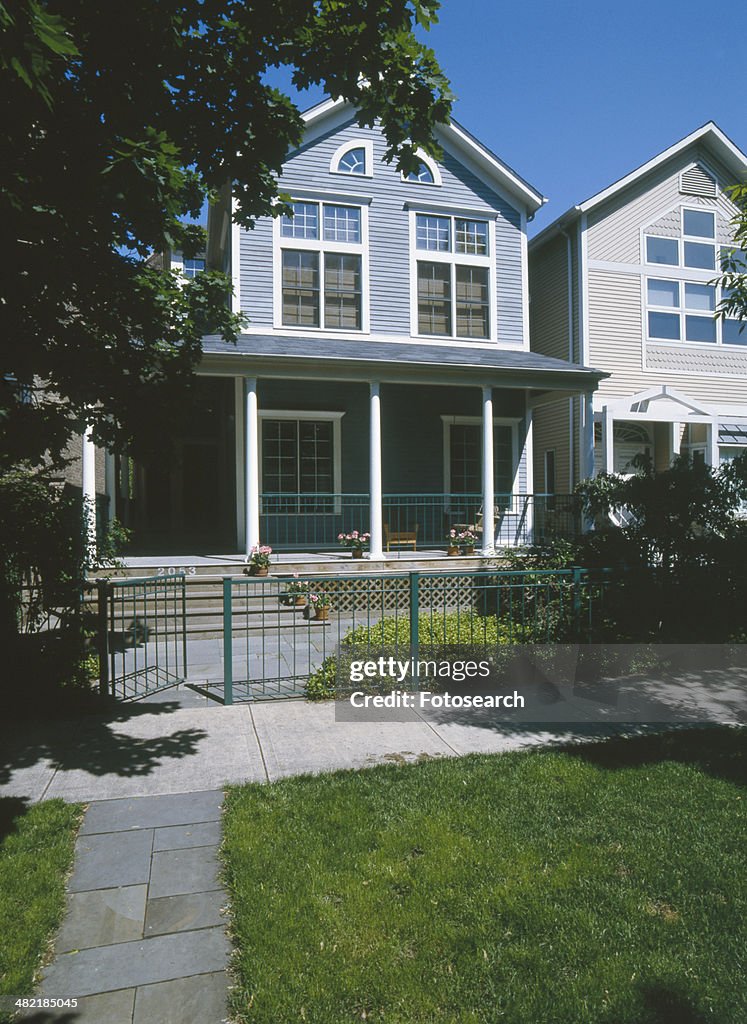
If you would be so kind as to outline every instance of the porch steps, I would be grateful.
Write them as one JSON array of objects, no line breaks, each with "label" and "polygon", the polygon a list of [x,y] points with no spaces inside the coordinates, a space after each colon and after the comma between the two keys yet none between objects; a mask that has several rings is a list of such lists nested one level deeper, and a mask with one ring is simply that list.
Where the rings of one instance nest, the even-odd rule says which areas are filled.
[{"label": "porch steps", "polygon": [[[376,564],[375,570],[367,560],[285,561],[272,564],[267,583],[280,583],[280,589],[297,576],[300,581],[325,576],[349,576],[359,573],[377,575],[406,575],[410,572],[461,572],[482,567],[501,568],[501,557],[458,556],[446,558],[398,559]],[[216,565],[198,565],[193,575],[186,575],[185,614],[187,635],[194,638],[211,639],[223,636],[223,575],[231,575],[243,578],[243,564],[226,562],[218,568],[225,570],[216,572]],[[283,605],[274,590],[266,591],[259,581],[257,596],[247,596],[243,588],[235,606],[233,629],[235,634],[260,634],[269,619],[273,628],[296,628],[305,621],[302,608]],[[139,565],[97,574],[97,578],[105,577],[134,579],[158,575],[159,568],[165,570],[160,575],[169,575],[167,566]],[[125,603],[120,615],[123,622],[135,612]],[[93,609],[96,598],[94,589],[87,599]],[[189,569],[188,563],[182,563],[183,569]]]}]

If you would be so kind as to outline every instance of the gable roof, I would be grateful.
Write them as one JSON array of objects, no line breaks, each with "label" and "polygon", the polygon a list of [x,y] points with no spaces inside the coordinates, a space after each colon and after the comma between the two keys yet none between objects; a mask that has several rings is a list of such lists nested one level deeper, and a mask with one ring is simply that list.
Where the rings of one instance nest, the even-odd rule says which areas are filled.
[{"label": "gable roof", "polygon": [[[462,154],[470,160],[479,176],[487,183],[507,193],[522,203],[531,217],[548,199],[543,195],[460,124],[452,119],[448,124],[439,125],[438,129],[446,148]],[[320,129],[327,120],[347,114],[352,116],[356,109],[348,100],[327,98],[301,114],[308,129]]]},{"label": "gable roof", "polygon": [[587,213],[640,180],[666,162],[696,144],[704,145],[734,176],[736,181],[747,177],[747,157],[712,120],[705,124],[632,171],[582,202],[570,208],[530,241],[530,247],[534,247],[574,221],[581,215]]}]

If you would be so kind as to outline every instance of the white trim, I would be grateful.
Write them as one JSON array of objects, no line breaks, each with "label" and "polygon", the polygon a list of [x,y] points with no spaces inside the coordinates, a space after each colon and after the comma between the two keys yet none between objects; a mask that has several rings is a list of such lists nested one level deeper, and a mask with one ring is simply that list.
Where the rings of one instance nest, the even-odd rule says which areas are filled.
[{"label": "white trim", "polygon": [[[483,416],[472,416],[441,414],[441,418],[443,426],[443,469],[444,491],[447,495],[451,493],[450,441],[450,426],[455,425],[468,425],[481,426],[483,422]],[[512,490],[516,491],[516,483],[520,468],[518,452],[518,427],[522,417],[505,417],[493,416],[493,426],[507,426],[511,427],[512,447]]]},{"label": "white trim", "polygon": [[[331,174],[337,174],[354,180],[358,178],[373,178],[373,144],[371,139],[357,139],[341,143],[334,152],[330,160],[329,170]],[[361,174],[338,170],[337,166],[341,158],[349,151],[355,149],[364,149],[365,170]]]},{"label": "white trim", "polygon": [[[456,343],[460,345],[488,345],[492,350],[498,340],[497,321],[498,317],[497,298],[496,226],[495,215],[489,216],[466,217],[440,210],[436,212],[422,210],[411,204],[408,214],[408,228],[410,255],[409,264],[410,312],[410,334],[406,339],[408,343],[412,341],[448,343],[451,348]],[[419,329],[417,262],[432,262],[448,264],[452,269],[450,277],[452,334],[447,336],[422,334]],[[456,335],[456,293],[454,268],[458,265],[488,269],[488,334],[486,338],[471,338]],[[417,248],[417,217],[421,214],[441,217],[450,221],[450,251],[437,251]],[[455,223],[456,219],[472,219],[487,224],[487,255],[464,254],[455,252]],[[515,345],[514,350],[525,350],[527,345]]]},{"label": "white trim", "polygon": [[[529,280],[528,257],[527,222],[527,213],[523,209],[520,213],[520,223],[521,227],[520,240],[522,318],[523,347],[530,350],[529,306]],[[497,289],[496,292],[496,320],[498,316],[497,301]],[[493,260],[493,264],[497,264],[497,260]],[[497,321],[496,323],[496,336],[497,334]]]},{"label": "white trim", "polygon": [[425,199],[421,200],[420,197],[406,200],[403,204],[403,209],[426,214],[453,216],[463,219],[486,220],[495,220],[499,213],[494,207],[488,206],[476,207],[456,206],[450,203],[437,202]]},{"label": "white trim", "polygon": [[[272,230],[273,234],[273,332],[287,332],[289,336],[300,334],[322,335],[357,338],[370,334],[370,275],[368,206],[364,203],[333,201],[328,197],[309,200],[319,205],[319,238],[313,239],[283,237],[281,233],[281,217],[273,218]],[[319,268],[319,312],[320,326],[316,327],[287,325],[282,323],[282,253],[284,249],[296,251],[310,251],[320,253]],[[323,262],[325,253],[361,256],[361,331],[353,331],[348,328],[328,328],[324,326],[324,269]],[[360,243],[328,241],[323,239],[324,206],[345,205],[358,206],[360,210],[361,238]],[[306,197],[301,197],[301,201],[306,201]]]},{"label": "white trim", "polygon": [[231,309],[233,313],[241,313],[241,227],[234,219],[238,206],[237,198],[232,197],[231,206],[231,217],[230,230],[231,234],[230,253],[230,270],[232,285]]},{"label": "white trim", "polygon": [[[370,194],[345,191],[320,187],[307,188],[300,186],[294,186],[291,192],[292,199],[304,202],[325,202],[331,205],[351,205],[370,206],[373,202],[373,198]],[[356,177],[350,175],[346,177]]]},{"label": "white trim", "polygon": [[580,307],[579,328],[580,332],[579,347],[580,361],[583,366],[590,365],[589,313],[588,276],[588,243],[587,230],[588,224],[586,214],[583,214],[579,221],[579,234],[578,238],[579,248],[578,266],[579,276],[579,299]]},{"label": "white trim", "polygon": [[235,473],[236,477],[235,488],[237,550],[246,550],[246,504],[245,497],[246,493],[245,420],[244,378],[237,375],[234,379],[235,431]]},{"label": "white trim", "polygon": [[415,152],[419,161],[423,163],[430,172],[433,178],[433,182],[425,182],[409,179],[404,172],[400,172],[400,179],[404,183],[418,187],[430,188],[442,186],[442,180],[440,170],[436,161],[421,149],[419,147]]},{"label": "white trim", "polygon": [[[275,420],[306,421],[331,421],[333,425],[333,493],[340,494],[342,489],[342,467],[341,422],[346,412],[340,411],[296,410],[264,408],[259,411],[259,485],[260,495],[263,491],[263,461],[262,457],[263,441],[263,423],[264,419]],[[341,511],[337,506],[335,512]]]}]

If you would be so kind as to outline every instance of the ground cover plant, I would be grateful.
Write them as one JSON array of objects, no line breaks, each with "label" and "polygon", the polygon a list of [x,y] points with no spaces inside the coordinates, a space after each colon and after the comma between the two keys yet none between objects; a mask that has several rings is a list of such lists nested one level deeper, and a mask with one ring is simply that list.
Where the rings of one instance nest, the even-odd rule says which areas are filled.
[{"label": "ground cover plant", "polygon": [[397,765],[232,788],[227,799],[224,854],[236,950],[234,1008],[238,1021],[254,1024],[340,1024],[365,1020],[393,1024],[650,1024],[738,1023],[747,1019],[747,988],[743,960],[747,942],[746,760],[747,730],[703,729],[555,750]]},{"label": "ground cover plant", "polygon": [[[62,918],[65,906],[65,879],[73,864],[75,838],[82,816],[82,807],[57,800],[46,801],[25,810],[21,801],[8,798],[0,800],[0,996],[32,994],[35,973]],[[0,1022],[10,1021],[10,1014],[0,1007]],[[71,997],[76,993],[63,993]]]}]

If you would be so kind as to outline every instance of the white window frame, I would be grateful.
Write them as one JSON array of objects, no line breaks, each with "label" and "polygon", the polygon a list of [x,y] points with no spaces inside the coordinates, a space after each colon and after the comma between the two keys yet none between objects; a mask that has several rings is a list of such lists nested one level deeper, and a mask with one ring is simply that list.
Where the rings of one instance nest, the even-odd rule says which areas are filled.
[{"label": "white window frame", "polygon": [[[319,207],[319,239],[284,237],[281,229],[282,217],[273,218],[273,324],[276,331],[294,334],[330,335],[339,337],[358,336],[370,333],[369,202],[365,197],[333,195],[319,193],[312,197],[306,194],[294,195],[290,202],[313,203]],[[319,327],[283,324],[282,315],[282,254],[284,250],[314,252],[319,255]],[[324,253],[336,255],[356,255],[361,257],[361,325],[360,329],[335,327],[329,328],[324,326]],[[361,239],[359,243],[328,241],[323,239],[325,206],[350,206],[360,209]]]},{"label": "white window frame", "polygon": [[[723,297],[720,285],[715,285],[715,309],[714,314],[716,342],[686,341],[686,315],[707,316],[706,312],[686,308],[685,290],[687,284],[714,286],[714,280],[718,278],[721,258],[721,250],[737,247],[718,241],[718,221],[719,211],[716,205],[703,206],[684,203],[672,208],[669,212],[679,209],[680,236],[654,235],[647,227],[641,228],[641,262],[645,272],[641,275],[642,317],[643,338],[646,345],[659,345],[705,351],[724,348],[728,351],[744,351],[747,347],[723,342],[723,319],[715,317]],[[677,246],[678,265],[647,263],[647,237],[663,237],[675,242]],[[649,311],[678,315],[680,319],[680,339],[669,339],[653,337],[649,332]],[[680,285],[679,305],[670,307],[660,306],[648,303],[648,284],[650,280],[668,281]],[[686,267],[684,263],[684,242],[714,245],[715,270]],[[684,219],[686,211],[709,213],[714,216],[714,240],[696,236],[684,235]]]},{"label": "white window frame", "polygon": [[[452,492],[451,484],[450,445],[451,425],[468,425],[481,426],[483,422],[482,417],[477,416],[451,415],[441,414],[443,429],[443,469],[444,493],[449,496]],[[507,426],[511,427],[512,463],[512,494],[517,493],[517,483],[520,470],[520,464],[518,440],[518,429],[522,417],[493,417],[493,426]]]},{"label": "white window frame", "polygon": [[[342,176],[348,179],[373,178],[373,144],[371,140],[358,139],[353,141],[347,141],[337,147],[330,160],[330,173]],[[349,151],[355,149],[363,149],[365,166],[363,173],[354,173],[338,169],[339,160]]]},{"label": "white window frame", "polygon": [[442,179],[440,170],[437,163],[426,153],[422,149],[417,149],[416,152],[417,159],[425,165],[430,171],[433,178],[433,182],[425,182],[409,179],[404,172],[400,173],[401,182],[419,188],[433,188],[442,186]]},{"label": "white window frame", "polygon": [[[341,411],[312,411],[260,409],[258,413],[259,423],[259,482],[260,500],[264,489],[263,482],[263,462],[264,420],[290,420],[296,422],[305,421],[310,422],[331,421],[333,425],[333,494],[340,496],[342,488],[342,463],[341,422],[345,413]],[[334,514],[341,514],[341,499],[337,497],[334,503]],[[300,512],[292,512],[288,515],[302,515],[307,514]]]},{"label": "white window frame", "polygon": [[[431,342],[455,342],[461,345],[476,345],[494,343],[497,338],[497,307],[496,303],[497,283],[495,252],[496,238],[495,215],[485,211],[470,211],[436,210],[409,204],[410,285],[410,306],[411,336]],[[419,329],[417,262],[442,263],[451,265],[451,334],[438,335],[421,333]],[[456,335],[456,303],[455,270],[456,265],[478,267],[488,270],[488,331],[486,337],[466,337]],[[442,251],[417,248],[417,219],[419,215],[440,217],[450,220],[450,251]],[[455,220],[475,220],[487,224],[488,255],[463,254],[455,252]]]}]

